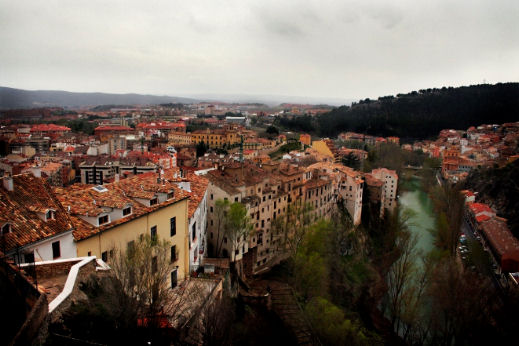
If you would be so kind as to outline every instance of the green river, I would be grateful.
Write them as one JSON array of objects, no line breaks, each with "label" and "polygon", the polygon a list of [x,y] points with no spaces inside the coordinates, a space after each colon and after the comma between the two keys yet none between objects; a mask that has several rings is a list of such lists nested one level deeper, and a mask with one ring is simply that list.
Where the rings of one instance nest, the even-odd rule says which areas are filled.
[{"label": "green river", "polygon": [[412,179],[403,183],[403,188],[399,199],[400,209],[402,213],[405,209],[410,209],[413,213],[413,214],[408,223],[410,231],[418,236],[417,249],[422,251],[425,255],[434,248],[433,237],[428,230],[433,228],[435,220],[433,210],[432,202],[425,191],[423,191],[420,180],[416,178],[412,178]]}]

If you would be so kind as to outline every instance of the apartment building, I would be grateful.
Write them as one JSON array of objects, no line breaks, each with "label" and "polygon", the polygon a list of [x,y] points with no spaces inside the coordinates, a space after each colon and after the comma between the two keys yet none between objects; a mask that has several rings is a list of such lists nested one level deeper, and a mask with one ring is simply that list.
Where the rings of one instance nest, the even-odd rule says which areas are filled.
[{"label": "apartment building", "polygon": [[380,168],[372,170],[371,175],[375,178],[380,180],[384,182],[383,190],[384,208],[392,212],[393,212],[397,204],[396,200],[398,185],[398,176],[396,171],[385,168]]},{"label": "apartment building", "polygon": [[376,178],[368,172],[364,174],[365,185],[367,189],[369,198],[368,203],[379,206],[379,216],[381,219],[384,215],[385,207],[384,209],[385,204],[384,181]]},{"label": "apartment building", "polygon": [[[259,166],[248,163],[241,163],[237,162],[221,165],[219,169],[208,173],[209,184],[208,201],[208,242],[213,256],[229,257],[244,274],[256,273],[280,261],[286,254],[286,244],[281,240],[282,234],[276,234],[273,229],[275,220],[288,212],[288,208],[306,205],[311,205],[310,216],[314,219],[322,217],[330,217],[336,202],[336,195],[335,191],[339,186],[330,175],[323,171],[316,170],[312,171],[290,164],[270,161]],[[216,213],[216,203],[218,199],[232,202],[239,202],[245,205],[254,230],[250,236],[238,239],[233,245],[217,234],[218,221]],[[217,242],[222,241],[222,250],[218,255],[213,251],[221,245]]]},{"label": "apartment building", "polygon": [[188,206],[189,192],[183,191],[176,183],[166,178],[170,176],[177,176],[176,171],[167,173],[161,172],[132,177],[119,182],[91,187],[75,185],[65,188],[59,188],[55,191],[61,203],[69,212],[73,225],[78,257],[94,255],[109,263],[112,258],[114,248],[124,251],[132,246],[138,238],[148,234],[152,239],[156,237],[170,242],[171,270],[168,280],[171,287],[175,287],[178,280],[182,280],[189,275],[188,214]]},{"label": "apartment building", "polygon": [[133,175],[155,172],[157,169],[157,165],[144,159],[136,158],[119,161],[106,158],[96,157],[95,160],[86,161],[82,162],[79,166],[81,181],[84,184],[88,184],[101,185],[108,181],[111,181],[115,179],[117,175],[122,176],[126,174]]},{"label": "apartment building", "polygon": [[242,139],[237,131],[220,129],[207,129],[205,130],[198,130],[191,133],[192,143],[196,145],[203,142],[211,148],[222,148],[225,146],[229,146],[239,144]]},{"label": "apartment building", "polygon": [[318,162],[307,167],[306,172],[319,172],[332,180],[332,191],[333,201],[341,200],[344,201],[346,208],[351,217],[353,224],[358,226],[361,222],[362,202],[364,183],[361,173],[343,165],[329,162]]},{"label": "apartment building", "polygon": [[207,251],[207,238],[206,234],[207,230],[207,203],[208,187],[209,181],[204,177],[193,174],[188,174],[186,179],[181,179],[177,184],[181,189],[188,192],[190,196],[188,208],[189,256],[189,262],[190,272],[197,271],[202,264]]},{"label": "apartment building", "polygon": [[181,147],[188,146],[192,145],[193,141],[192,140],[192,136],[190,133],[176,132],[170,132],[168,135],[168,145],[170,145],[176,147]]}]

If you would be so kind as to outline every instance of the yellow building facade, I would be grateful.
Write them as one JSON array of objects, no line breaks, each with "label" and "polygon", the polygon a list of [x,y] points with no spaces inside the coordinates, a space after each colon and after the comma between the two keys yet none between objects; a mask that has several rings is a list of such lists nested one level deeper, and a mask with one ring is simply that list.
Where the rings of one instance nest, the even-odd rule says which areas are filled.
[{"label": "yellow building facade", "polygon": [[213,130],[207,129],[190,133],[193,144],[198,144],[201,142],[203,142],[211,148],[223,148],[225,144],[226,146],[232,145],[239,144],[241,140],[240,135],[236,131],[220,130]]},{"label": "yellow building facade", "polygon": [[[189,273],[188,219],[188,199],[185,198],[170,205],[158,209],[151,212],[99,232],[85,239],[78,240],[76,244],[77,252],[78,257],[91,256],[106,259],[109,264],[112,255],[111,251],[118,249],[125,250],[132,241],[136,241],[145,234],[152,235],[152,228],[155,228],[158,239],[168,241],[173,250],[176,255],[176,260],[172,260],[172,271],[177,269],[177,277],[179,281],[188,277]],[[172,225],[173,221],[175,225],[175,234],[172,236]],[[169,282],[171,285],[171,277]]]}]

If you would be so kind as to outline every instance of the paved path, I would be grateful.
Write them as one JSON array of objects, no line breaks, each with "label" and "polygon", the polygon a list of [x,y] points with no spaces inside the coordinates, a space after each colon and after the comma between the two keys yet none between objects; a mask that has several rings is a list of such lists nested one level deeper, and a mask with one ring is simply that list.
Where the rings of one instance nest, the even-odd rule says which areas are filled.
[{"label": "paved path", "polygon": [[305,318],[303,312],[297,302],[292,289],[288,284],[277,282],[268,282],[271,289],[271,296],[272,308],[282,320],[286,326],[290,328],[296,337],[298,345],[320,345],[319,341],[312,333],[309,322]]}]

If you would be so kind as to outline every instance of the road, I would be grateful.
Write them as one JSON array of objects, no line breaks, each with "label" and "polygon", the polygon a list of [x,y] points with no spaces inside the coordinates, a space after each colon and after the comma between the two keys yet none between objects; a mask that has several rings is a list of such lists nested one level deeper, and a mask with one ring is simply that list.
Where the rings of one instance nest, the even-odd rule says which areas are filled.
[{"label": "road", "polygon": [[[496,288],[502,295],[503,293],[503,287],[501,281],[497,279],[496,275],[494,275],[494,271],[493,268],[478,268],[478,270],[482,273],[489,272],[492,274],[488,275]],[[466,237],[471,239],[479,243],[474,232],[474,231],[470,225],[464,217],[463,220],[461,227],[461,231],[466,235]],[[487,269],[489,270],[484,270]]]}]

